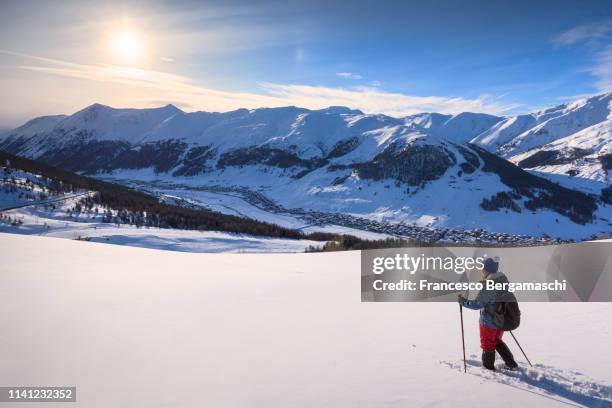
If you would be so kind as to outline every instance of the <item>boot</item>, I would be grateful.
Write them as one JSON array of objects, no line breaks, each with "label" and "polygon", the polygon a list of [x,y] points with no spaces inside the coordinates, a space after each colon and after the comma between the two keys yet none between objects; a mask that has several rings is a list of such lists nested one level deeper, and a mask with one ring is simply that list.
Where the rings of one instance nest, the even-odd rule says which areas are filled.
[{"label": "boot", "polygon": [[504,342],[500,340],[496,345],[495,349],[499,354],[505,363],[506,367],[510,369],[514,369],[518,367],[518,365],[515,361],[513,355],[507,346]]},{"label": "boot", "polygon": [[482,354],[482,361],[483,367],[490,370],[495,371],[495,365],[494,367],[495,357],[495,352],[488,352],[484,351]]}]

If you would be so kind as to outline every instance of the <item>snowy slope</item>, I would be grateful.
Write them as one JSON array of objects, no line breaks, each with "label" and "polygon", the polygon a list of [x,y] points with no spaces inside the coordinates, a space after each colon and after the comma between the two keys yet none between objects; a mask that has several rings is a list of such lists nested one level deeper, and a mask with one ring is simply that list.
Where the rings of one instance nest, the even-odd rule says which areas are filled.
[{"label": "snowy slope", "polygon": [[78,200],[70,200],[52,210],[46,209],[42,206],[25,208],[3,213],[4,218],[0,218],[0,232],[23,235],[34,235],[72,240],[83,240],[102,243],[172,251],[202,253],[285,253],[304,252],[310,246],[320,246],[324,243],[316,241],[261,237],[224,232],[185,230],[149,227],[138,227],[131,225],[106,223],[101,220],[101,216],[94,215],[90,210],[77,213],[70,210]]},{"label": "snowy slope", "polygon": [[[105,218],[105,212],[110,211],[110,216],[118,216],[117,209],[109,209],[93,203],[90,208],[82,200],[96,192],[83,190],[58,190],[59,183],[49,178],[13,168],[0,167],[0,232],[62,238],[186,252],[234,252],[238,253],[255,252],[304,252],[308,247],[324,245],[319,241],[274,238],[227,232],[187,230],[138,226],[124,223],[115,223]],[[292,218],[293,223],[282,222],[290,228],[311,231],[324,230]],[[252,217],[268,222],[280,224],[278,219],[267,213],[263,212],[268,217]],[[226,208],[210,206],[210,210],[233,214]],[[353,232],[361,236],[366,235],[356,231],[344,230],[343,234]],[[234,211],[233,215],[245,215]],[[369,234],[370,239],[377,234]]]},{"label": "snowy slope", "polygon": [[31,137],[36,135],[40,133],[47,132],[55,127],[59,123],[67,117],[66,115],[55,115],[51,116],[44,116],[32,119],[23,125],[11,131],[3,131],[1,135],[7,135],[10,133],[15,133],[21,135],[25,137]]},{"label": "snowy slope", "polygon": [[476,136],[489,129],[496,124],[500,122],[504,118],[485,114],[464,112],[450,118],[441,126],[439,128],[433,127],[435,133],[456,142],[468,142]]},{"label": "snowy slope", "polygon": [[511,157],[511,161],[522,167],[545,173],[568,175],[580,178],[599,181],[608,185],[612,184],[612,120],[608,120],[584,129],[572,135],[557,140],[553,142]]},{"label": "snowy slope", "polygon": [[[95,138],[101,140],[125,140],[133,142],[137,142],[143,139],[145,134],[175,116],[181,114],[181,110],[172,105],[151,109],[115,109],[99,104],[95,104],[74,114],[57,124],[55,129],[63,129],[69,132],[88,132]],[[71,135],[64,135],[66,139]]]},{"label": "snowy slope", "polygon": [[[3,328],[0,379],[1,384],[72,385],[77,386],[77,407],[305,407],[473,407],[493,404],[499,408],[579,406],[606,407],[612,400],[610,369],[612,331],[608,328],[612,305],[604,303],[567,304],[522,303],[523,320],[516,335],[535,366],[531,371],[510,337],[507,342],[524,370],[518,374],[490,374],[471,364],[466,375],[461,371],[461,343],[458,307],[453,303],[360,303],[359,252],[316,254],[234,255],[226,254],[186,254],[36,237],[0,234],[3,261],[0,265],[0,324]],[[477,313],[464,312],[468,360],[478,360]],[[46,402],[49,407],[64,406]]]},{"label": "snowy slope", "polygon": [[405,117],[404,122],[408,125],[412,124],[430,130],[432,133],[455,142],[467,142],[504,120],[502,117],[479,113],[464,112],[456,115],[445,115],[437,113],[421,113]]},{"label": "snowy slope", "polygon": [[48,188],[49,180],[41,176],[18,170],[12,169],[8,172],[0,165],[0,209],[20,206],[38,202],[42,202],[53,201],[63,196],[50,192]]},{"label": "snowy slope", "polygon": [[[310,247],[321,247],[325,242],[318,241],[275,238],[214,231],[202,231],[147,227],[138,227],[134,225],[104,222],[103,217],[105,209],[95,206],[91,209],[84,208],[78,212],[73,209],[83,195],[65,195],[62,201],[53,201],[51,205],[46,205],[44,200],[41,204],[0,212],[0,232],[14,234],[33,235],[74,240],[84,240],[103,243],[184,252],[211,253],[284,253],[303,252]],[[252,206],[236,197],[232,200],[228,200],[231,196],[210,195],[211,197],[192,201],[198,204],[211,203],[207,207],[213,211],[233,215],[244,216],[307,232],[324,232],[348,234],[371,240],[388,238],[389,235],[375,233],[333,225],[320,226],[311,224],[297,218],[269,213]],[[10,206],[33,202],[20,200],[15,203],[9,202]],[[0,188],[0,204],[7,203]],[[221,201],[218,197],[222,197],[227,201]]]},{"label": "snowy slope", "polygon": [[612,118],[612,92],[588,98],[584,98],[573,102],[527,115],[510,117],[498,123],[490,129],[474,138],[472,142],[487,148],[492,151],[497,151],[507,157],[513,156],[548,144],[581,131],[584,129]]},{"label": "snowy slope", "polygon": [[11,150],[11,146],[19,147],[19,154],[31,157],[37,157],[52,148],[69,145],[77,141],[121,141],[135,143],[142,141],[146,135],[166,120],[183,112],[172,105],[151,109],[116,109],[100,104],[94,104],[70,116],[59,115],[37,118],[3,135],[6,150]]}]

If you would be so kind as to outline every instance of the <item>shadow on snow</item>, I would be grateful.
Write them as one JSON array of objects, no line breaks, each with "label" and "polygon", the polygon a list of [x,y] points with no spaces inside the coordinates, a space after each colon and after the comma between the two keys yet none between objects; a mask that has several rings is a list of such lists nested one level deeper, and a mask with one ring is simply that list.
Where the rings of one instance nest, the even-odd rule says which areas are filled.
[{"label": "shadow on snow", "polygon": [[[574,406],[583,406],[600,408],[612,407],[612,386],[592,379],[578,372],[567,370],[563,370],[541,364],[535,364],[532,368],[521,364],[518,369],[513,371],[502,369],[503,365],[498,365],[499,368],[496,373],[483,369],[480,361],[475,359],[473,354],[471,359],[467,359],[468,374],[506,385]],[[457,362],[442,361],[441,363],[457,370],[463,371],[463,361]]]}]

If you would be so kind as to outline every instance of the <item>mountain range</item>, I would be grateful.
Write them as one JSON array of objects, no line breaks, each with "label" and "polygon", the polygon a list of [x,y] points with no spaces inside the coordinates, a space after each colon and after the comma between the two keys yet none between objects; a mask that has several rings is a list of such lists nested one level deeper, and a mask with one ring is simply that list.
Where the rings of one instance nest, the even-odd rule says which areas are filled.
[{"label": "mountain range", "polygon": [[255,192],[274,202],[282,210],[306,210],[349,215],[382,222],[434,228],[482,229],[515,234],[548,235],[570,239],[581,239],[612,231],[612,93],[586,98],[529,114],[509,117],[467,112],[456,115],[424,113],[399,118],[340,107],[312,110],[297,107],[242,109],[229,112],[185,112],[172,105],[150,109],[120,109],[94,104],[70,116],[61,115],[36,118],[0,137],[0,149],[68,170],[124,182],[137,182],[158,188],[161,183],[174,191],[213,187]]}]

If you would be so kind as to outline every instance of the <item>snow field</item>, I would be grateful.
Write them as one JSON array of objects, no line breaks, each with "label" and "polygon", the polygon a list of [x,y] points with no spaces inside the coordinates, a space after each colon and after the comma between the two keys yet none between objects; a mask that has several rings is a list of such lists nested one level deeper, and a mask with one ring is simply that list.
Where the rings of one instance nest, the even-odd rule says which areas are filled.
[{"label": "snow field", "polygon": [[[522,303],[523,324],[515,333],[536,368],[531,375],[491,375],[472,365],[467,374],[461,373],[461,344],[458,306],[454,303],[360,303],[359,252],[312,254],[191,254],[0,233],[3,261],[0,265],[0,325],[5,333],[0,340],[0,384],[47,385],[77,385],[77,407],[238,407],[282,407],[481,406],[494,402],[496,407],[584,405],[602,400],[600,406],[610,406],[610,372],[612,331],[609,324],[612,305],[600,303],[584,304]],[[468,359],[479,359],[477,313],[464,312]],[[506,340],[523,368],[524,359],[511,339]]]}]

